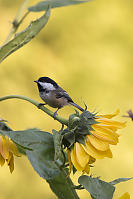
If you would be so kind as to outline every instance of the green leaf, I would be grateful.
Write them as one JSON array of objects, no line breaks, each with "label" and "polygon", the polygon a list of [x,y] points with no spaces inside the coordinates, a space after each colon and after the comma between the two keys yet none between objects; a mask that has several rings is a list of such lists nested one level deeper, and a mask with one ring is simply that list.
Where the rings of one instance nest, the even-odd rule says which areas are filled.
[{"label": "green leaf", "polygon": [[80,184],[91,194],[92,198],[99,199],[112,199],[114,191],[115,191],[115,187],[109,183],[103,181],[97,178],[93,178],[89,176],[83,175],[84,176],[80,176],[78,180],[79,184]]},{"label": "green leaf", "polygon": [[41,131],[37,129],[27,129],[29,130],[21,131],[2,131],[1,129],[0,133],[4,135],[8,135],[13,141],[14,142],[22,147],[24,147],[26,151],[26,154],[33,167],[40,176],[45,179],[51,179],[60,174],[60,171],[56,164],[54,160],[54,156],[55,154],[53,138],[52,134],[51,134],[47,132]]},{"label": "green leaf", "polygon": [[114,180],[108,183],[112,184],[110,185],[115,185],[121,182],[123,182],[133,179],[133,178],[119,178],[115,180]]},{"label": "green leaf", "polygon": [[50,0],[46,1],[43,1],[38,3],[34,6],[29,7],[28,10],[32,12],[38,12],[46,10],[50,4],[50,8],[54,8],[59,7],[73,5],[83,3],[85,3],[89,1],[90,0],[83,0],[85,1],[81,0]]},{"label": "green leaf", "polygon": [[17,34],[16,34],[15,38],[10,41],[0,48],[0,62],[1,62],[7,57],[14,52],[29,42],[36,36],[47,23],[50,15],[50,9],[48,9],[44,15],[38,19],[32,22],[31,23],[26,29],[21,32]]},{"label": "green leaf", "polygon": [[[14,142],[23,147],[31,150],[34,149],[34,145],[40,143],[42,143],[46,140],[44,139],[49,139],[49,133],[42,131],[41,131],[37,129],[27,129],[29,130],[19,131],[4,131],[0,130],[0,134],[7,135],[11,138]],[[52,136],[51,133],[50,136]]]},{"label": "green leaf", "polygon": [[32,165],[35,170],[40,176],[41,177],[47,180],[52,179],[60,174],[60,170],[59,169],[55,163],[54,159],[54,155],[55,151],[54,150],[53,139],[51,136],[51,141],[49,138],[49,140],[39,144],[36,144],[34,145],[35,149],[31,151],[29,150],[26,151],[28,158]]}]

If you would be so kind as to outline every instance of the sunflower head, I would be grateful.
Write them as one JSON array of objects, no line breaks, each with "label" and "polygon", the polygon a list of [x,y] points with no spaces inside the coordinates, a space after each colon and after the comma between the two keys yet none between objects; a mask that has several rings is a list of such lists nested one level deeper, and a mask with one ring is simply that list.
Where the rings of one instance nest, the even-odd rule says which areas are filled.
[{"label": "sunflower head", "polygon": [[91,130],[93,130],[92,125],[98,123],[95,119],[96,119],[96,114],[92,113],[88,111],[84,111],[80,116],[79,112],[76,111],[76,113],[71,115],[70,114],[68,128],[64,130],[62,134],[63,134],[63,143],[64,147],[66,147],[70,149],[73,148],[75,142],[76,142],[80,143],[85,144],[86,135],[91,135]]},{"label": "sunflower head", "polygon": [[112,114],[104,115],[99,115],[85,110],[81,115],[77,112],[69,117],[69,123],[68,128],[63,131],[63,143],[64,147],[68,149],[69,162],[69,166],[72,163],[76,170],[84,172],[89,173],[90,169],[90,164],[91,164],[97,159],[101,159],[105,157],[113,158],[112,157],[112,153],[110,149],[110,144],[115,145],[119,142],[118,141],[119,135],[115,132],[119,129],[125,127],[125,123],[112,120],[111,119],[119,113],[119,110]]}]

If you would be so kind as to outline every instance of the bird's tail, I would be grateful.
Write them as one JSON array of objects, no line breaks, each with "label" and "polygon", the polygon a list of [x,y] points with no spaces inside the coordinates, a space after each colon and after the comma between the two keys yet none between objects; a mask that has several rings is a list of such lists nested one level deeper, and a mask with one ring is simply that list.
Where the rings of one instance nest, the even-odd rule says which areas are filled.
[{"label": "bird's tail", "polygon": [[70,102],[71,105],[77,108],[81,111],[84,112],[84,109],[82,108],[78,105],[73,102]]}]

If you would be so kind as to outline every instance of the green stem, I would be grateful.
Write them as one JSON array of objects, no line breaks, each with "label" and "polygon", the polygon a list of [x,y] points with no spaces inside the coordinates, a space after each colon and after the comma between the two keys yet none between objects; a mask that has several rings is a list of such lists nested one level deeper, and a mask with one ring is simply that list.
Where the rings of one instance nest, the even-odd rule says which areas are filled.
[{"label": "green stem", "polygon": [[14,34],[15,36],[15,34],[17,30],[24,20],[29,13],[29,11],[26,12],[23,17],[19,20],[19,18],[21,14],[22,13],[23,13],[25,9],[27,4],[28,4],[29,0],[25,0],[24,3],[23,2],[15,18],[12,23],[12,27],[11,30],[8,35],[4,43],[2,44],[4,45],[11,39]]},{"label": "green stem", "polygon": [[64,171],[66,170],[62,168],[61,170],[60,168],[61,173],[60,171],[60,175],[50,180],[47,180],[48,184],[49,182],[50,187],[54,193],[55,193],[58,198],[59,199],[67,199],[65,198],[74,199],[79,199],[78,195],[77,194],[75,188],[74,190],[74,185],[69,176],[68,177],[68,172]]},{"label": "green stem", "polygon": [[[1,96],[0,101],[8,100],[6,99],[11,99],[15,98],[27,101],[31,103],[37,107],[37,109],[39,104],[41,104],[36,101],[32,99],[25,96],[19,95],[9,95],[7,96],[2,97]],[[68,125],[68,120],[57,115],[56,115],[54,119],[58,121],[59,122],[64,125]],[[42,106],[38,109],[40,109],[46,113],[50,116],[51,116],[52,118],[54,113],[44,106]]]}]

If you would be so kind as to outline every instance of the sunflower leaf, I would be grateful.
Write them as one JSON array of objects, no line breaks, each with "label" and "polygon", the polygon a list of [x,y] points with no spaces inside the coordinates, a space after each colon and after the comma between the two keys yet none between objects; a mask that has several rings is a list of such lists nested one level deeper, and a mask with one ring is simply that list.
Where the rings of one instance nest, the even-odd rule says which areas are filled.
[{"label": "sunflower leaf", "polygon": [[47,23],[50,15],[50,8],[49,10],[47,6],[47,10],[46,12],[43,16],[36,20],[32,22],[31,23],[26,29],[19,33],[17,33],[15,37],[10,41],[1,47],[0,48],[0,62],[1,62],[7,57],[14,52],[29,42],[36,36]]},{"label": "sunflower leaf", "polygon": [[20,146],[24,148],[25,148],[26,154],[33,167],[35,170],[42,178],[47,179],[51,179],[60,174],[60,172],[59,168],[56,164],[54,160],[54,156],[55,154],[53,137],[50,133],[38,130],[39,129],[27,129],[29,130],[19,131],[4,131],[0,130],[0,133],[4,135],[8,135],[12,140],[14,142]]},{"label": "sunflower leaf", "polygon": [[51,0],[53,1],[49,0],[47,1],[42,1],[38,3],[34,6],[29,7],[28,10],[31,12],[38,12],[46,10],[50,4],[51,9],[52,8],[53,8],[72,5],[83,3],[89,2],[88,1],[90,0],[83,0],[85,1],[81,0]]},{"label": "sunflower leaf", "polygon": [[115,185],[121,182],[123,182],[133,179],[133,177],[131,178],[119,178],[114,180],[108,183],[112,184],[110,185]]},{"label": "sunflower leaf", "polygon": [[115,187],[109,183],[103,181],[98,178],[93,178],[89,176],[83,175],[84,176],[80,176],[78,180],[79,184],[81,185],[91,194],[92,198],[97,199],[112,199],[115,189]]}]

